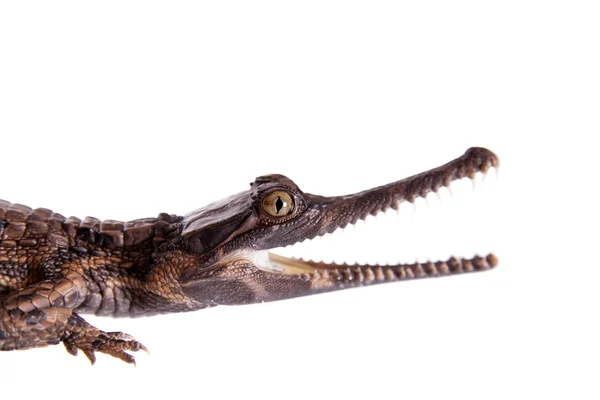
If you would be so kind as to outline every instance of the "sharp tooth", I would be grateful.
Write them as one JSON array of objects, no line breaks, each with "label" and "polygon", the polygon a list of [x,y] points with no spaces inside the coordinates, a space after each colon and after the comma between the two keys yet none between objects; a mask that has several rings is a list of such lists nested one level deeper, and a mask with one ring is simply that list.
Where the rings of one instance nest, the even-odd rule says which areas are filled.
[{"label": "sharp tooth", "polygon": [[477,192],[480,188],[481,189],[484,184],[485,174],[481,172],[478,172],[475,176],[473,180],[473,190]]},{"label": "sharp tooth", "polygon": [[437,192],[438,198],[439,199],[441,204],[443,204],[447,201],[444,200],[445,197],[448,201],[452,201],[452,195],[449,187],[440,187]]},{"label": "sharp tooth", "polygon": [[357,222],[355,225],[355,233],[358,234],[362,234],[365,230],[366,225],[364,220],[360,219],[362,220],[357,221]]},{"label": "sharp tooth", "polygon": [[399,207],[394,208],[390,207],[387,211],[387,215],[392,218],[393,216],[394,218],[397,214],[397,210],[399,210]]},{"label": "sharp tooth", "polygon": [[460,258],[465,258],[469,259],[474,257],[478,254],[475,251],[471,250],[467,251],[463,251],[461,254],[462,257]]},{"label": "sharp tooth", "polygon": [[488,175],[488,173],[491,171],[489,170],[484,173],[482,173],[482,176],[481,180],[483,185],[485,185]]},{"label": "sharp tooth", "polygon": [[404,202],[400,204],[398,210],[400,215],[401,214],[406,215],[410,215],[413,210],[413,204],[415,203],[406,202]]},{"label": "sharp tooth", "polygon": [[439,197],[436,192],[429,192],[426,198],[429,209],[437,209],[441,201]]},{"label": "sharp tooth", "polygon": [[486,182],[489,183],[485,186],[495,186],[498,184],[499,180],[499,175],[498,177],[499,172],[499,168],[491,168],[487,173],[485,176]]},{"label": "sharp tooth", "polygon": [[414,204],[416,211],[425,210],[429,207],[427,207],[428,204],[426,198],[420,197],[418,197],[413,204]]},{"label": "sharp tooth", "polygon": [[380,265],[385,266],[389,265],[388,260],[386,259],[380,258],[378,259],[377,260],[377,261],[375,265]]},{"label": "sharp tooth", "polygon": [[422,253],[417,256],[416,261],[419,263],[424,263],[428,261],[429,259],[429,257],[425,254]]},{"label": "sharp tooth", "polygon": [[439,202],[440,202],[444,201],[442,199],[441,190],[444,188],[440,188],[435,192]]}]

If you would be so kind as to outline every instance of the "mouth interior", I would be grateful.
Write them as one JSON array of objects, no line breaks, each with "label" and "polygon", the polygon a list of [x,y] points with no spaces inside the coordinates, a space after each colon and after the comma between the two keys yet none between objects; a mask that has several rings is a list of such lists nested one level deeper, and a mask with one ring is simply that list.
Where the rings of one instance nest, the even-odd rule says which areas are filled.
[{"label": "mouth interior", "polygon": [[497,168],[490,168],[486,173],[478,172],[473,179],[465,178],[451,182],[448,187],[442,187],[424,197],[417,197],[413,203],[406,201],[398,204],[397,210],[390,208],[344,228],[339,228],[333,233],[300,242],[293,245],[262,251],[256,264],[260,268],[270,272],[289,274],[301,274],[347,267],[367,266],[384,268],[412,264],[443,264],[461,262],[478,262],[483,259],[488,266],[494,266],[497,261],[492,252],[496,222],[494,203],[497,186]]}]

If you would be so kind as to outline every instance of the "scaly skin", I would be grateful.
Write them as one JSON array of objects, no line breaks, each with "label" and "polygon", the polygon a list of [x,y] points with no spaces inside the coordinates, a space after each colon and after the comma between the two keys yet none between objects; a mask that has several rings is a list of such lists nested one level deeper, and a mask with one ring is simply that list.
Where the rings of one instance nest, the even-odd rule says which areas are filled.
[{"label": "scaly skin", "polygon": [[324,197],[304,193],[289,179],[280,175],[258,177],[250,189],[195,211],[183,217],[161,213],[158,217],[127,222],[66,218],[47,209],[32,210],[26,206],[0,201],[0,350],[25,349],[63,342],[68,352],[75,355],[81,349],[93,364],[96,352],[106,353],[130,363],[136,362],[128,351],[146,350],[144,346],[128,335],[120,332],[102,332],[89,324],[78,314],[85,313],[118,316],[133,316],[196,310],[217,305],[245,304],[282,299],[347,288],[407,279],[448,275],[490,269],[498,263],[493,254],[482,257],[390,266],[368,265],[340,265],[300,261],[262,252],[329,233],[406,201],[413,202],[417,196],[423,197],[456,179],[471,177],[498,165],[498,158],[487,149],[471,148],[461,157],[442,166],[400,181],[348,196]]}]

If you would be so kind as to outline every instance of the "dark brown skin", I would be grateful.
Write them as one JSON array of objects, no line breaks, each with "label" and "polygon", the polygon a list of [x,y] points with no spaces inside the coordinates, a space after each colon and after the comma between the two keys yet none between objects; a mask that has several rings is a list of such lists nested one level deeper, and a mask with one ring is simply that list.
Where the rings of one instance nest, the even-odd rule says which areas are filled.
[{"label": "dark brown skin", "polygon": [[24,349],[62,343],[73,356],[80,350],[94,363],[96,352],[106,353],[130,363],[136,362],[128,352],[147,349],[129,335],[119,332],[104,332],[88,324],[79,314],[84,313],[117,316],[135,316],[196,310],[217,305],[245,304],[283,299],[348,288],[407,279],[440,276],[490,269],[498,263],[494,254],[483,257],[391,266],[339,265],[300,261],[271,254],[259,257],[260,251],[288,245],[328,233],[406,201],[411,202],[456,180],[498,166],[498,157],[484,148],[471,148],[461,157],[442,166],[400,181],[348,196],[325,197],[304,193],[289,179],[281,175],[258,177],[250,189],[195,211],[183,217],[161,213],[158,217],[127,222],[66,218],[47,209],[32,209],[0,200],[0,350]]}]

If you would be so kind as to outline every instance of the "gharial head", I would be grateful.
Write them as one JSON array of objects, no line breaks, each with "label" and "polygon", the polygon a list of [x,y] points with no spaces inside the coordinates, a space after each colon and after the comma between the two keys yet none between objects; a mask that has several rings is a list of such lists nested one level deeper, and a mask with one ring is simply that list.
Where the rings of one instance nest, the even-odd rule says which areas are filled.
[{"label": "gharial head", "polygon": [[206,305],[229,304],[242,304],[275,300],[346,288],[413,278],[448,275],[457,273],[490,269],[498,263],[494,254],[466,259],[451,258],[443,261],[410,264],[378,265],[338,264],[299,260],[270,253],[269,249],[286,246],[329,233],[391,208],[396,210],[401,202],[414,200],[464,177],[473,179],[477,173],[486,173],[491,167],[498,167],[499,161],[495,154],[485,148],[470,148],[464,155],[442,166],[390,184],[346,196],[325,197],[302,192],[291,180],[281,175],[268,175],[257,178],[248,190],[197,210],[185,216],[182,236],[184,249],[198,258],[199,265],[185,269],[178,279],[185,294]]}]

